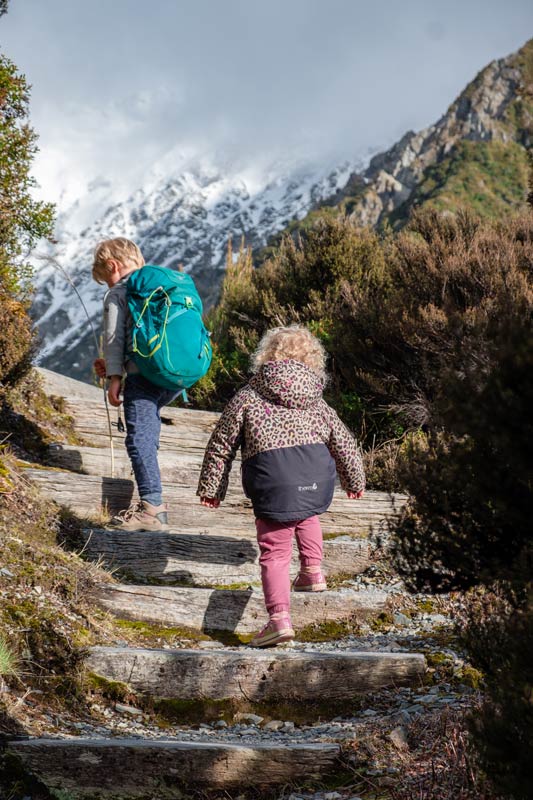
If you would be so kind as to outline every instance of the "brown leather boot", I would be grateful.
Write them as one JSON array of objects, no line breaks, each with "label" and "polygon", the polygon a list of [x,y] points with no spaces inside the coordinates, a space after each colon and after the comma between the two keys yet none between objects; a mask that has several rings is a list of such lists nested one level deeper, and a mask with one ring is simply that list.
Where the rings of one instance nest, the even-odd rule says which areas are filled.
[{"label": "brown leather boot", "polygon": [[109,525],[115,529],[133,532],[149,531],[165,531],[169,529],[167,517],[167,508],[166,504],[155,506],[142,500],[134,503],[127,509],[118,513],[111,521]]}]

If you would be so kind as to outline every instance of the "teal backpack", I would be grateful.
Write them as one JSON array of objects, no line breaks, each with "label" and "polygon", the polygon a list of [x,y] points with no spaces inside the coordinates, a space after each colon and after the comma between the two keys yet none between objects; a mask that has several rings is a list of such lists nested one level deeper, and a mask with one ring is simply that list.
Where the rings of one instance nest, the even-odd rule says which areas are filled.
[{"label": "teal backpack", "polygon": [[131,356],[143,376],[161,388],[183,392],[186,400],[185,391],[206,374],[212,360],[212,349],[208,333],[202,321],[202,303],[192,278],[188,274],[153,265],[146,265],[131,274],[127,282],[126,294],[128,307],[133,320]]}]

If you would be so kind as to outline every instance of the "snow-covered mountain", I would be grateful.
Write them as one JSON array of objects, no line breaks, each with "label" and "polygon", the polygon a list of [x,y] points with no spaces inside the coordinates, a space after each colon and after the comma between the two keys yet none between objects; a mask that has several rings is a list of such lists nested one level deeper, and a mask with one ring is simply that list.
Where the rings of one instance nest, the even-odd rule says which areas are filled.
[{"label": "snow-covered mountain", "polygon": [[[170,154],[163,163],[154,168],[143,186],[125,201],[106,205],[106,198],[112,187],[103,179],[94,179],[86,195],[59,217],[56,231],[57,243],[47,254],[68,273],[82,297],[97,335],[100,329],[102,300],[105,287],[99,286],[91,280],[92,253],[99,240],[125,235],[139,244],[147,262],[176,268],[180,263],[193,275],[206,306],[215,302],[221,283],[229,238],[238,244],[244,235],[247,244],[255,249],[262,246],[292,220],[303,218],[314,206],[343,189],[351,173],[363,165],[354,162],[320,172],[304,167],[289,169],[275,165],[269,169],[232,171],[199,164],[180,165],[179,155],[175,157],[176,167]],[[65,276],[52,262],[42,261],[37,274],[33,314],[42,342],[39,359],[42,365],[76,377],[88,378],[95,348],[91,327],[81,304]],[[96,218],[97,207],[107,209]]]}]

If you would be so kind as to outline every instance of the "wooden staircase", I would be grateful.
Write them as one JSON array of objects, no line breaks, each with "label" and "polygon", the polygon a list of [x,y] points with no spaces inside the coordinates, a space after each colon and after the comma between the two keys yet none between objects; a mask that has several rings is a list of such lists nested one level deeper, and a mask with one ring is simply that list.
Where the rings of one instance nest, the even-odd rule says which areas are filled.
[{"label": "wooden staircase", "polygon": [[[216,511],[200,507],[195,491],[205,445],[218,415],[182,409],[164,409],[160,456],[165,498],[169,504],[171,529],[168,533],[124,533],[107,529],[101,522],[102,515],[126,507],[134,495],[130,470],[120,434],[115,427],[115,476],[111,478],[108,432],[101,390],[42,370],[47,393],[63,397],[83,446],[56,444],[49,449],[49,469],[29,468],[26,476],[50,497],[80,515],[95,519],[82,530],[76,546],[84,558],[101,562],[120,578],[98,586],[96,600],[102,607],[119,618],[210,633],[216,643],[207,649],[154,649],[134,647],[92,647],[85,667],[109,681],[125,683],[132,691],[155,698],[189,702],[206,700],[257,703],[284,701],[300,707],[317,702],[348,702],[363,693],[420,680],[425,670],[425,657],[416,653],[333,649],[327,652],[282,647],[261,651],[219,644],[228,634],[244,641],[265,622],[252,511],[239,488],[239,467],[235,465],[226,504]],[[45,785],[81,798],[184,798],[183,790],[265,786],[318,779],[338,768],[339,747],[336,743],[272,741],[259,730],[255,739],[232,745],[211,735],[208,740],[87,738],[35,739],[10,743],[10,748]],[[323,516],[326,573],[339,584],[336,589],[321,594],[294,594],[291,613],[297,633],[311,625],[359,620],[377,615],[387,608],[387,593],[376,589],[358,588],[342,581],[365,571],[370,564],[369,532],[378,530],[406,498],[369,491],[363,500],[353,502],[337,491],[330,511]]]}]

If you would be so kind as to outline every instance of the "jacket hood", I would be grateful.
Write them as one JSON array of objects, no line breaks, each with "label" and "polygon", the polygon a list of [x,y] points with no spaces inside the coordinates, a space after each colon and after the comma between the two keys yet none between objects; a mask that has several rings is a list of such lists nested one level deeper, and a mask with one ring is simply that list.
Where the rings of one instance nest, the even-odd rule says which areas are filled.
[{"label": "jacket hood", "polygon": [[264,363],[250,381],[250,385],[260,396],[273,403],[287,407],[304,409],[313,405],[321,398],[324,386],[322,379],[311,369],[302,363],[291,359],[272,361]]}]

